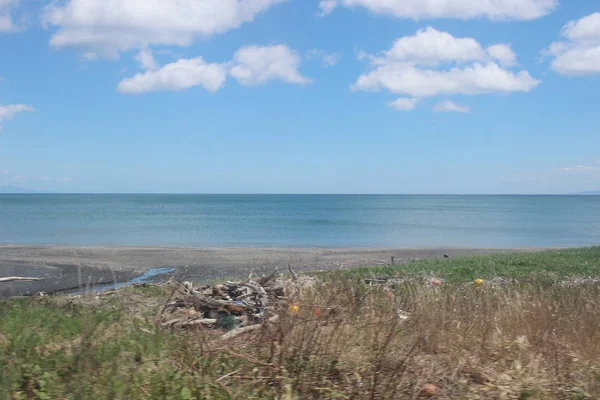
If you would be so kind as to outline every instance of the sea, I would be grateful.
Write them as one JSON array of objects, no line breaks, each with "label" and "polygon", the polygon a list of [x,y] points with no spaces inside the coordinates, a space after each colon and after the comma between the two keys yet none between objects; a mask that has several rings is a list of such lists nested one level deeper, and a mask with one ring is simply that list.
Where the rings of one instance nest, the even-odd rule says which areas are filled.
[{"label": "sea", "polygon": [[421,248],[495,248],[568,247],[600,245],[600,196],[562,196],[406,195],[104,195],[2,194],[0,198],[0,244],[147,246],[218,247]]}]

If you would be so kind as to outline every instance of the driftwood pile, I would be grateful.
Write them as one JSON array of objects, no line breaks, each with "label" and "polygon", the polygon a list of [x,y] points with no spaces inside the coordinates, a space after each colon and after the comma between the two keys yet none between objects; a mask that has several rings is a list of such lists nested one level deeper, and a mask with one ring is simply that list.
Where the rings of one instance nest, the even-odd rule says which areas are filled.
[{"label": "driftwood pile", "polygon": [[285,279],[277,274],[277,271],[270,275],[257,279],[249,279],[245,281],[195,287],[191,282],[184,282],[176,285],[174,294],[164,307],[161,316],[164,321],[161,325],[166,328],[188,328],[202,326],[226,331],[224,338],[230,338],[246,332],[259,329],[266,324],[277,323],[279,310],[289,307],[290,302],[302,289],[310,286],[316,282],[315,278],[303,276],[299,277],[290,269],[292,279]]}]

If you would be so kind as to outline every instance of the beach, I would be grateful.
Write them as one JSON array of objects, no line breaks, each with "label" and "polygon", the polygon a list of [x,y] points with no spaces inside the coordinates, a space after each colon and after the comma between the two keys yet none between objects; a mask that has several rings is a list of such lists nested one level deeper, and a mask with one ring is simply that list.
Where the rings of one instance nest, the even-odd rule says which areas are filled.
[{"label": "beach", "polygon": [[31,282],[0,283],[0,297],[60,292],[87,286],[91,287],[108,283],[125,282],[151,269],[168,267],[174,269],[174,273],[156,278],[198,281],[245,277],[252,273],[256,275],[270,273],[277,269],[284,271],[290,264],[296,271],[306,271],[342,269],[360,266],[388,263],[401,264],[419,260],[443,258],[445,254],[451,257],[530,251],[535,249],[409,249],[313,248],[214,248],[71,246],[25,246],[5,245],[0,247],[0,278],[10,276],[35,277],[43,280]]}]

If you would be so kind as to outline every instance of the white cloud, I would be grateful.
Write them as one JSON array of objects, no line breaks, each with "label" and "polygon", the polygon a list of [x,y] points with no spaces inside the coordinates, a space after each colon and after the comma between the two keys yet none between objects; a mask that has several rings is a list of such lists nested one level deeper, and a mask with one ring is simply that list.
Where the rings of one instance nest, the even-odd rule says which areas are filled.
[{"label": "white cloud", "polygon": [[41,177],[33,175],[17,174],[12,174],[8,171],[0,171],[0,175],[2,175],[4,180],[9,183],[16,183],[21,184],[27,182],[35,183],[38,182],[44,183],[49,182],[64,183],[68,183],[73,181],[70,177],[62,177],[56,178],[48,176],[41,176]]},{"label": "white cloud", "polygon": [[395,109],[399,111],[410,111],[416,108],[417,102],[418,104],[419,99],[415,98],[399,98],[394,101],[389,102],[386,104],[390,107]]},{"label": "white cloud", "polygon": [[251,46],[243,47],[234,54],[232,67],[230,71],[231,76],[238,80],[240,84],[247,86],[258,85],[271,80],[279,80],[285,82],[300,84],[306,84],[312,81],[300,74],[298,70],[301,60],[300,56],[294,51],[283,45],[274,45],[272,46]]},{"label": "white cloud", "polygon": [[591,40],[595,42],[600,38],[600,13],[595,13],[575,21],[571,21],[564,26],[562,31],[562,35],[573,41],[584,41]]},{"label": "white cloud", "polygon": [[352,8],[363,7],[376,14],[419,20],[431,18],[453,18],[464,19],[487,18],[494,20],[532,20],[547,15],[556,9],[559,4],[558,0],[482,0],[478,1],[468,0],[322,0],[319,5],[322,15],[330,14],[338,5]]},{"label": "white cloud", "polygon": [[[359,55],[359,58],[368,58],[370,62],[370,70],[360,76],[352,87],[354,90],[377,91],[384,89],[396,94],[403,94],[413,97],[428,97],[454,94],[475,95],[494,93],[527,92],[536,87],[540,82],[532,77],[527,71],[514,71],[501,67],[491,59],[499,53],[495,47],[491,53],[486,52],[477,41],[471,38],[455,38],[446,32],[439,32],[432,28],[418,31],[416,35],[398,39],[391,50],[382,53],[381,57],[377,56]],[[509,60],[504,53],[504,61]]]},{"label": "white cloud", "polygon": [[467,106],[460,105],[453,102],[449,100],[444,100],[446,101],[442,101],[435,106],[434,106],[433,110],[436,112],[451,112],[466,113],[470,112],[470,108]]},{"label": "white cloud", "polygon": [[147,49],[143,49],[136,55],[135,59],[140,65],[144,70],[154,70],[158,68],[152,52],[152,51]]},{"label": "white cloud", "polygon": [[456,67],[446,71],[427,69],[421,69],[413,65],[404,63],[389,63],[375,69],[368,73],[360,76],[353,88],[357,90],[376,90],[386,89],[392,92],[418,97],[426,97],[455,94],[476,95],[490,93],[506,93],[518,91],[527,92],[538,86],[539,81],[531,77],[527,71],[521,71],[516,73],[503,69],[495,63],[481,64],[477,63],[465,68]]},{"label": "white cloud", "polygon": [[552,69],[560,74],[572,76],[597,74],[600,73],[600,13],[595,13],[575,21],[571,21],[562,28],[562,34],[567,40],[553,43],[541,53],[547,56],[553,56]]},{"label": "white cloud", "polygon": [[588,75],[600,73],[600,46],[594,46],[596,47],[576,48],[567,51],[557,56],[552,63],[552,68],[558,73],[566,75]]},{"label": "white cloud", "polygon": [[390,61],[396,61],[409,62],[426,65],[436,65],[441,62],[446,62],[450,61],[463,62],[474,60],[483,60],[486,56],[485,52],[477,41],[471,38],[456,38],[446,32],[441,32],[431,27],[427,27],[418,31],[414,36],[407,36],[397,39],[391,49],[383,54],[386,56],[383,62]]},{"label": "white cloud", "polygon": [[30,106],[22,104],[16,104],[14,105],[0,105],[0,132],[2,129],[2,122],[8,120],[12,119],[16,114],[23,112],[33,112],[34,108]]},{"label": "white cloud", "polygon": [[591,173],[600,171],[600,167],[596,166],[584,165],[575,165],[577,166],[561,168],[560,170],[562,173],[569,174],[574,174]]},{"label": "white cloud", "polygon": [[323,66],[327,67],[334,66],[338,64],[341,58],[342,54],[341,52],[327,53],[326,51],[315,49],[309,50],[306,55],[306,58],[310,60],[319,59],[322,61]]},{"label": "white cloud", "polygon": [[190,45],[196,37],[207,37],[237,28],[244,23],[253,21],[258,14],[285,0],[179,0],[175,1],[155,0],[67,0],[51,2],[45,9],[42,18],[45,26],[58,28],[49,41],[55,48],[76,47],[109,57],[116,57],[120,52],[132,49],[144,48],[156,44],[186,46]]},{"label": "white cloud", "polygon": [[3,13],[0,9],[0,33],[3,32],[10,32],[14,30],[15,29],[11,16],[7,14],[9,13]]},{"label": "white cloud", "polygon": [[330,14],[336,8],[337,4],[337,0],[321,0],[319,4],[320,15],[323,16]]},{"label": "white cloud", "polygon": [[11,32],[17,29],[14,23],[10,13],[11,10],[16,7],[20,0],[0,0],[0,32]]},{"label": "white cloud", "polygon": [[121,81],[118,86],[119,92],[127,94],[137,94],[158,91],[175,91],[188,89],[199,85],[211,92],[216,92],[223,86],[229,74],[245,86],[259,85],[272,80],[279,80],[284,82],[300,84],[310,83],[311,80],[301,75],[298,70],[301,60],[299,54],[283,45],[274,46],[253,46],[243,47],[234,54],[233,61],[226,63],[207,63],[200,57],[189,59],[182,59],[159,68],[156,64],[151,52],[143,50],[135,58],[146,71]]},{"label": "white cloud", "polygon": [[168,64],[156,70],[150,70],[143,73],[139,73],[132,77],[122,80],[118,85],[118,89],[121,93],[130,94],[137,94],[155,91],[177,91],[187,89],[196,86],[201,86],[211,92],[216,92],[225,82],[227,75],[227,69],[223,64],[207,63],[200,57],[191,59],[181,59],[173,63]]},{"label": "white cloud", "polygon": [[335,52],[337,53],[326,54],[323,58],[323,63],[328,66],[334,66],[338,64],[341,58],[341,52]]},{"label": "white cloud", "polygon": [[41,181],[46,182],[47,182],[68,183],[72,181],[72,179],[68,177],[62,177],[56,178],[45,176],[44,176],[40,178]]},{"label": "white cloud", "polygon": [[516,55],[513,51],[509,45],[501,44],[497,44],[489,47],[487,49],[488,54],[494,59],[500,62],[502,65],[510,67],[510,66],[514,66],[517,64],[516,59]]}]

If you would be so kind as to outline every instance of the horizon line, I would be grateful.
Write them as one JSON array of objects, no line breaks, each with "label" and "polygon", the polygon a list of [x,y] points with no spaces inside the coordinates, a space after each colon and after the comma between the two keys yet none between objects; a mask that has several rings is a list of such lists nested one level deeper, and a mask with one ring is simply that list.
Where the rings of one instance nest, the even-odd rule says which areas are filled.
[{"label": "horizon line", "polygon": [[274,192],[256,193],[226,192],[86,192],[52,192],[37,191],[33,192],[24,192],[0,193],[0,195],[205,195],[258,196],[355,196],[571,196],[600,195],[600,191],[590,191],[570,193],[278,193]]}]

